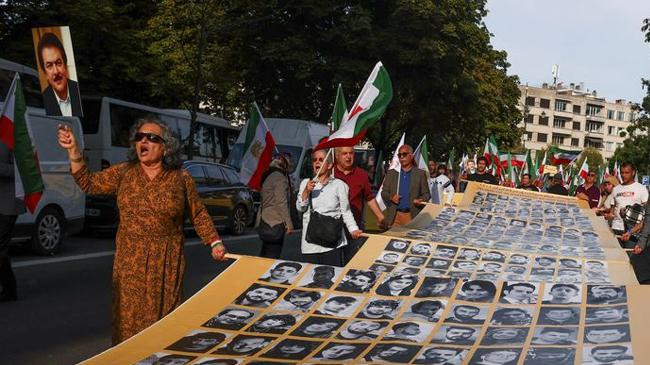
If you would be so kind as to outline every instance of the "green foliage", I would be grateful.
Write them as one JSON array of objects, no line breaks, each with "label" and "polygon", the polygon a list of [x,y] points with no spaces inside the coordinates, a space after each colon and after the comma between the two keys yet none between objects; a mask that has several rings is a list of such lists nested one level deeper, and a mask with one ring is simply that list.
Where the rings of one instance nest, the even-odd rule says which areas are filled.
[{"label": "green foliage", "polygon": [[581,154],[578,158],[575,164],[577,171],[580,169],[586,157],[587,158],[587,162],[590,170],[597,171],[601,167],[605,165],[604,160],[600,151],[592,147],[584,148]]}]

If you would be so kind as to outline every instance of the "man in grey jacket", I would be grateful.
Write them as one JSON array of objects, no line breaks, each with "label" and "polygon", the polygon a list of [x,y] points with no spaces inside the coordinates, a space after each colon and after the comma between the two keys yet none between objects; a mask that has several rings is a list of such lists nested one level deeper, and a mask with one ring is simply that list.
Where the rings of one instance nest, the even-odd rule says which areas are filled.
[{"label": "man in grey jacket", "polygon": [[[258,231],[263,244],[261,255],[264,257],[279,258],[285,234],[289,234],[293,230],[293,226],[288,204],[289,200],[290,189],[289,180],[287,174],[288,166],[288,162],[282,155],[278,155],[271,163],[269,168],[262,177],[262,183],[260,191],[261,197],[261,219]],[[263,234],[264,230],[275,228],[279,232],[280,229],[278,225],[282,226],[283,233],[274,239],[267,237]]]},{"label": "man in grey jacket", "polygon": [[399,160],[401,167],[401,171],[389,170],[386,175],[382,192],[382,198],[386,203],[387,207],[384,213],[386,226],[398,226],[407,224],[418,214],[430,198],[430,193],[426,173],[414,165],[413,158],[413,150],[411,146],[404,144],[399,148],[398,153]]},{"label": "man in grey jacket", "polygon": [[9,244],[11,240],[12,231],[18,215],[26,211],[23,202],[15,197],[14,168],[12,152],[4,143],[0,142],[0,203],[0,243],[0,285],[2,289],[0,293],[0,302],[5,301],[15,301],[17,297],[15,277],[11,267],[9,252]]}]

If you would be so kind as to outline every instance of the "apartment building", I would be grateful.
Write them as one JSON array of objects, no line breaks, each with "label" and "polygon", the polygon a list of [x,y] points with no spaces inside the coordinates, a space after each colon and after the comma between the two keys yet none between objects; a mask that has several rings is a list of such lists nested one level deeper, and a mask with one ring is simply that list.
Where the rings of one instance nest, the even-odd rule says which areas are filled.
[{"label": "apartment building", "polygon": [[559,85],[549,85],[545,83],[540,87],[533,87],[525,85],[520,85],[521,97],[519,105],[524,111],[525,115],[519,127],[525,128],[523,139],[525,147],[532,150],[538,150],[552,144],[567,150],[580,150],[586,147],[593,147],[599,150],[605,159],[610,158],[618,146],[622,145],[625,137],[619,136],[635,118],[635,113],[632,108],[633,104],[622,99],[610,102],[597,95],[596,91],[587,92],[582,84]]}]

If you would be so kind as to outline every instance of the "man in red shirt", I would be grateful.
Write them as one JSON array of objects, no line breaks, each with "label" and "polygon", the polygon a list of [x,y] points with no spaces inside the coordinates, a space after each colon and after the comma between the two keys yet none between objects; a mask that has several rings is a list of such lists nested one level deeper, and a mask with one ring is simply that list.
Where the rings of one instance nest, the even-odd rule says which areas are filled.
[{"label": "man in red shirt", "polygon": [[[354,165],[354,147],[339,147],[335,149],[336,164],[334,170],[334,176],[347,184],[349,188],[349,203],[356,222],[362,231],[365,227],[363,218],[364,206],[364,202],[366,202],[376,217],[381,227],[384,225],[384,216],[375,199],[375,195],[372,193],[369,181],[369,177],[366,171]],[[353,257],[365,241],[364,236],[355,241],[348,237],[348,244],[346,248],[345,259],[346,263]]]},{"label": "man in red shirt", "polygon": [[584,184],[577,188],[576,193],[576,197],[581,200],[584,200],[588,202],[590,208],[597,207],[600,200],[600,190],[596,184],[596,171],[589,171],[588,175]]}]

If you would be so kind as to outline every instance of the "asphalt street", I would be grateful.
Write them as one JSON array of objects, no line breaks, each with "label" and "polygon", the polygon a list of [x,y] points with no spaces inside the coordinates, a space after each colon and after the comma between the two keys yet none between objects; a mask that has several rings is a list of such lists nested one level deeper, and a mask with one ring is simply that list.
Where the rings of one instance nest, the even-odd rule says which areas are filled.
[{"label": "asphalt street", "polygon": [[[52,257],[34,256],[27,249],[17,248],[12,251],[14,269],[18,283],[19,301],[0,304],[0,364],[6,365],[53,364],[74,364],[109,348],[111,344],[110,314],[111,292],[110,284],[114,245],[114,238],[110,235],[96,237],[70,236],[60,252]],[[185,248],[186,268],[184,284],[184,296],[188,298],[217,276],[230,263],[213,261],[210,256],[209,249],[201,244],[199,239],[189,233]],[[224,236],[224,241],[230,253],[248,255],[260,255],[261,243],[252,229],[241,236]],[[287,259],[295,258],[293,250],[299,244],[299,231],[288,237],[283,255]]]}]

